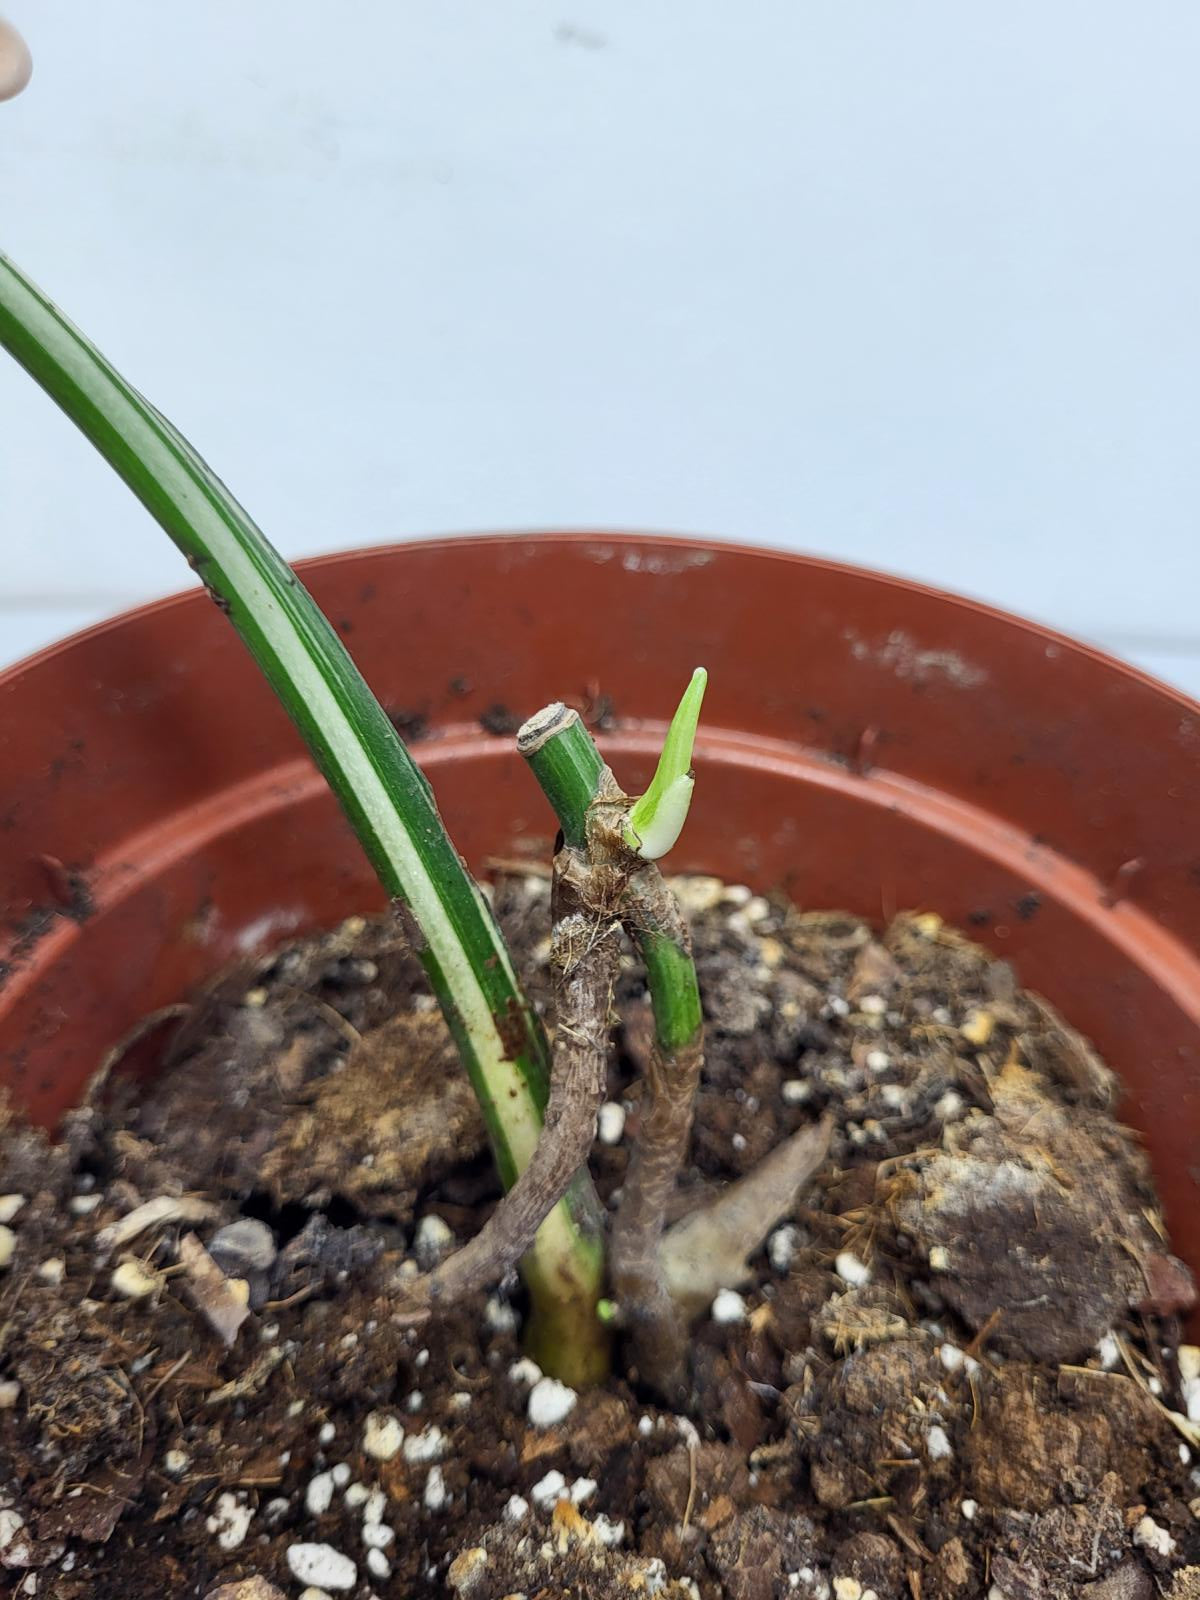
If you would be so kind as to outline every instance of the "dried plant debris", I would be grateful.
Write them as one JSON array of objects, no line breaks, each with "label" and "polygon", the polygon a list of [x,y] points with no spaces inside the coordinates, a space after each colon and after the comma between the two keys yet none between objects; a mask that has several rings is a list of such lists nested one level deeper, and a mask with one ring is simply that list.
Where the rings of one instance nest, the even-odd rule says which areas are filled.
[{"label": "dried plant debris", "polygon": [[[359,921],[241,967],[147,1035],[167,1069],[146,1089],[113,1065],[53,1146],[0,1112],[0,1591],[59,1600],[259,1600],[412,1596],[712,1600],[1200,1600],[1200,1350],[1179,1341],[1192,1280],[1171,1254],[1143,1154],[1113,1118],[1117,1082],[1086,1042],[1000,963],[928,914],[901,917],[882,933],[846,914],[802,912],[709,878],[681,886],[707,1007],[707,1045],[689,1162],[672,1205],[668,1240],[736,1208],[789,1149],[808,1153],[760,1208],[766,1247],[710,1239],[692,1325],[690,1392],[679,1410],[650,1403],[622,1378],[580,1394],[545,1377],[520,1348],[522,1300],[514,1278],[406,1328],[393,1318],[397,1285],[434,1269],[482,1227],[499,1200],[479,1119],[419,973],[392,921]],[[638,1123],[648,1040],[644,977],[626,950],[592,1171],[611,1209]],[[510,870],[495,884],[495,906],[552,1028],[548,881]]]}]

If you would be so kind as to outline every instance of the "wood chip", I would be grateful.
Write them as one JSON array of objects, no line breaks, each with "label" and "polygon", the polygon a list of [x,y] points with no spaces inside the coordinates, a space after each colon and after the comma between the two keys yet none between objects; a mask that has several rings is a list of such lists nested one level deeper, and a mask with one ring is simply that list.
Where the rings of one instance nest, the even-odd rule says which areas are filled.
[{"label": "wood chip", "polygon": [[181,1238],[179,1244],[179,1259],[186,1272],[184,1290],[193,1304],[227,1346],[232,1346],[242,1325],[250,1315],[248,1303],[225,1276],[196,1236],[190,1233]]},{"label": "wood chip", "polygon": [[262,1388],[272,1373],[285,1359],[285,1351],[277,1346],[271,1346],[240,1376],[206,1396],[205,1405],[215,1405],[246,1397]]},{"label": "wood chip", "polygon": [[116,1222],[101,1230],[95,1241],[98,1250],[106,1254],[122,1247],[148,1229],[177,1222],[197,1223],[212,1219],[218,1214],[215,1206],[196,1197],[182,1196],[159,1196],[140,1205]]}]

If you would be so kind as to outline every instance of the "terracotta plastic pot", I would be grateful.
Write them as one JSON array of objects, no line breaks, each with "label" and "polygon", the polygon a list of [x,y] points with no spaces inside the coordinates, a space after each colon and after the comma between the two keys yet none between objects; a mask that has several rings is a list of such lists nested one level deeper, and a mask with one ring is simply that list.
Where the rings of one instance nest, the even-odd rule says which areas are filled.
[{"label": "terracotta plastic pot", "polygon": [[[1093,1039],[1129,1085],[1128,1116],[1147,1136],[1178,1250],[1200,1269],[1200,1075],[1200,706],[1131,669],[1040,627],[910,583],[807,558],[689,541],[588,534],[465,539],[344,554],[303,564],[304,576],[396,719],[427,734],[414,748],[433,780],[450,831],[471,861],[550,845],[548,813],[508,738],[489,731],[553,698],[608,698],[615,723],[603,746],[630,786],[646,774],[668,713],[694,663],[710,667],[695,808],[672,867],[701,869],[882,919],[901,907],[932,908],[1004,955]],[[351,834],[236,638],[200,591],[142,608],[57,646],[0,676],[0,898],[7,926],[0,940],[0,1080],[34,1116],[50,1123],[77,1098],[104,1052],[147,1012],[181,997],[228,959],[381,901]]]}]

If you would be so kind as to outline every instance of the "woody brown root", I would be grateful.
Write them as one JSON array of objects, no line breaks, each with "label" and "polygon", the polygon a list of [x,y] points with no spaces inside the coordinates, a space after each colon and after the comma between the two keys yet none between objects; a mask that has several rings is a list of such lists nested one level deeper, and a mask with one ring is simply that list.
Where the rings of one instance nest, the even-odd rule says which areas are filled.
[{"label": "woody brown root", "polygon": [[529,1249],[541,1224],[566,1191],[574,1174],[585,1162],[594,1137],[596,1116],[605,1094],[611,996],[618,960],[620,924],[606,909],[607,880],[590,869],[579,852],[566,849],[555,860],[554,886],[555,923],[552,936],[551,964],[554,975],[557,1022],[544,1127],[531,1160],[479,1233],[430,1273],[404,1284],[395,1316],[404,1323],[426,1319],[438,1302],[450,1303],[498,1281]]}]

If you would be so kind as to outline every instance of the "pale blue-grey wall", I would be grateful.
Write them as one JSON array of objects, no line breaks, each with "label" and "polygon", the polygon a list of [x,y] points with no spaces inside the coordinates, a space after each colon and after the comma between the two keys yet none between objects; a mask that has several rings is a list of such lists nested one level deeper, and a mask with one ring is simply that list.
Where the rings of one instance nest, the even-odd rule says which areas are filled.
[{"label": "pale blue-grey wall", "polygon": [[[304,0],[7,1],[36,58],[30,89],[0,110],[0,241],[192,437],[288,554],[460,529],[587,524],[693,530],[831,553],[972,592],[1094,638],[1200,690],[1200,449],[1200,10],[1189,0],[904,0],[360,0],[339,6]],[[186,573],[144,515],[15,368],[0,364],[0,660],[138,598],[179,587]]]}]

